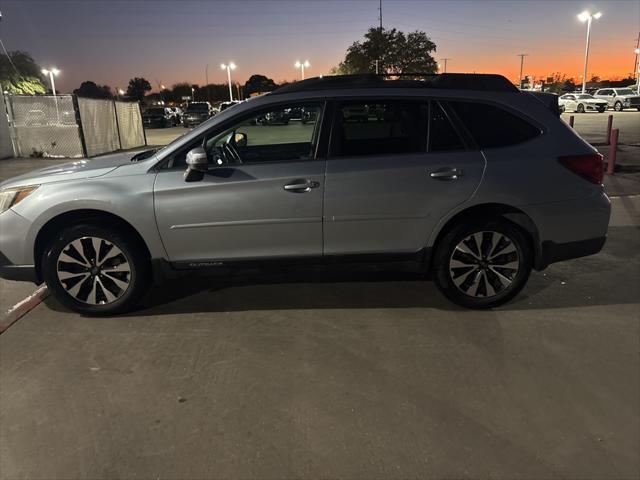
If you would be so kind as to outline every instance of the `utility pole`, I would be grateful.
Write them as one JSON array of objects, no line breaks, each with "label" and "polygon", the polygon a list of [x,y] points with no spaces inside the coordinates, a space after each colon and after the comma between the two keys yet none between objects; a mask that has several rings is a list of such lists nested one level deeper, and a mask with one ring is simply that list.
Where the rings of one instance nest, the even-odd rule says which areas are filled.
[{"label": "utility pole", "polygon": [[[380,41],[382,41],[383,30],[382,9],[382,0],[379,0],[379,21],[380,37]],[[375,62],[375,70],[377,76],[380,73],[379,68],[381,61],[382,52],[378,51],[378,58]]]},{"label": "utility pole", "polygon": [[528,56],[529,55],[525,53],[523,53],[516,55],[520,57],[520,66],[519,77],[518,88],[521,89],[522,87],[522,78],[524,61],[524,57]]},{"label": "utility pole", "polygon": [[382,32],[383,27],[382,14],[382,0],[380,0],[379,3],[379,19],[380,27],[379,27]]},{"label": "utility pole", "polygon": [[447,73],[447,64],[448,60],[451,60],[451,58],[442,58],[444,59],[440,59],[444,62],[444,69],[443,73]]},{"label": "utility pole", "polygon": [[[638,81],[640,81],[640,72],[638,68],[638,59],[640,51],[640,31],[636,40],[636,46],[634,52],[635,52],[634,63],[634,71],[633,78],[637,80]],[[0,20],[1,18],[1,13],[0,15]]]}]

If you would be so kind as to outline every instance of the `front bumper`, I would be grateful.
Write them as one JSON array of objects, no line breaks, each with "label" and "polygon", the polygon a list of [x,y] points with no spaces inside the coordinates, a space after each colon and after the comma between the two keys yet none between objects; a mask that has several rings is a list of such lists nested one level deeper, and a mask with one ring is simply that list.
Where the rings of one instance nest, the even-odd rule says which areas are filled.
[{"label": "front bumper", "polygon": [[39,281],[36,270],[34,265],[13,265],[6,256],[0,252],[0,278],[18,281],[30,281],[35,283],[39,283]]}]

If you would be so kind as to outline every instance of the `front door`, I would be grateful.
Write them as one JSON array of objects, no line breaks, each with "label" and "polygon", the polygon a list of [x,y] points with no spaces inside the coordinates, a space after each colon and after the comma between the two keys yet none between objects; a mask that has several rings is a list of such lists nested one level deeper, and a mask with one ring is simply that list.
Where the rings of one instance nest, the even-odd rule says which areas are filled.
[{"label": "front door", "polygon": [[[467,150],[463,141],[438,102],[415,101],[377,100],[368,102],[344,102],[336,108],[330,155],[327,161],[324,216],[324,251],[326,255],[372,253],[408,253],[418,251],[424,247],[435,225],[446,213],[471,196],[480,181],[484,166],[484,159],[479,151]],[[356,111],[367,113],[357,117],[351,114]]]},{"label": "front door", "polygon": [[[325,161],[315,159],[319,135],[322,106],[317,104],[303,105],[306,116],[303,120],[293,108],[283,107],[244,119],[222,131],[204,135],[174,154],[167,167],[158,172],[154,190],[156,220],[170,261],[198,267],[215,261],[261,259],[278,257],[322,255],[322,209]],[[183,179],[186,151],[203,145],[209,157],[210,167],[200,180],[187,182]]]}]

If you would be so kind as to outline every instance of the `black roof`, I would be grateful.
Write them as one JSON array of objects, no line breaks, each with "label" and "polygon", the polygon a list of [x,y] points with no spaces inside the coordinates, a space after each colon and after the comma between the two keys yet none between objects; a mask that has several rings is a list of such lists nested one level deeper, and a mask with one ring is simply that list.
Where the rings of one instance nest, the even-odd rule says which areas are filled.
[{"label": "black roof", "polygon": [[286,85],[275,90],[270,94],[280,94],[319,90],[333,90],[363,88],[426,88],[460,90],[515,92],[519,91],[513,84],[502,75],[492,74],[465,74],[461,73],[427,74],[415,73],[417,74],[383,75],[370,74],[352,75],[340,75],[310,78]]}]

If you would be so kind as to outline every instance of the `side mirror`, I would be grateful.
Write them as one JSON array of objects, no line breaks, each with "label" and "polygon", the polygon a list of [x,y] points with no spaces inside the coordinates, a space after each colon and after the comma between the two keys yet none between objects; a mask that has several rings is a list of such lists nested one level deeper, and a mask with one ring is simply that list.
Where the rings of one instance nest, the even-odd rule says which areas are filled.
[{"label": "side mirror", "polygon": [[188,168],[193,170],[202,172],[206,172],[208,168],[208,160],[206,152],[203,147],[198,147],[189,151],[186,156],[186,163]]},{"label": "side mirror", "polygon": [[241,147],[246,147],[248,143],[248,139],[247,134],[243,132],[238,132],[240,133],[235,133],[234,138],[234,142],[236,146]]},{"label": "side mirror", "polygon": [[187,168],[182,178],[187,182],[199,181],[204,178],[204,174],[208,169],[208,160],[206,152],[203,147],[198,147],[189,151],[186,156],[186,160]]}]

